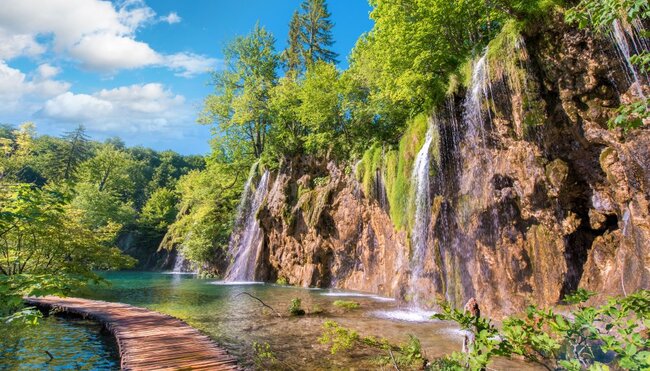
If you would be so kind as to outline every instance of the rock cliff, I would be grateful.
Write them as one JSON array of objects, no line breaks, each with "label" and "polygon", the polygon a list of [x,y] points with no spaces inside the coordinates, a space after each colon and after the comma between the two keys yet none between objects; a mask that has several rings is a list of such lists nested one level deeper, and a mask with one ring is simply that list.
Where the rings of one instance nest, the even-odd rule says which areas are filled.
[{"label": "rock cliff", "polygon": [[[582,287],[607,295],[627,293],[650,286],[650,132],[647,127],[627,132],[607,129],[607,122],[618,106],[648,86],[631,82],[612,40],[568,27],[559,16],[543,29],[525,30],[511,55],[506,56],[516,69],[505,67],[486,55],[486,80],[480,88],[489,92],[479,100],[470,89],[457,92],[430,120],[436,131],[430,170],[430,215],[426,237],[426,250],[421,261],[413,262],[413,231],[395,226],[389,215],[379,167],[373,193],[362,187],[349,167],[313,157],[288,159],[272,177],[270,190],[257,215],[263,232],[262,248],[257,258],[256,278],[271,281],[282,278],[295,285],[354,289],[368,291],[429,305],[441,296],[458,305],[475,296],[486,313],[502,316],[532,303],[547,305],[558,303],[565,294]],[[473,84],[480,83],[476,63]],[[420,271],[416,278],[413,274],[416,265]],[[476,118],[468,117],[474,108]]]}]

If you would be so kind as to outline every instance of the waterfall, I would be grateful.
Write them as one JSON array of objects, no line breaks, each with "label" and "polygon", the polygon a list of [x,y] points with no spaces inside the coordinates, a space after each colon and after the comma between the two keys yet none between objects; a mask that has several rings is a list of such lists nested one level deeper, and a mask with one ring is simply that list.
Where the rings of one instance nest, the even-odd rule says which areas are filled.
[{"label": "waterfall", "polygon": [[173,268],[173,272],[176,273],[181,273],[185,272],[186,259],[185,258],[183,254],[179,251],[178,251],[176,255]]},{"label": "waterfall", "polygon": [[[468,148],[463,155],[465,162],[461,187],[461,193],[471,196],[472,202],[476,202],[480,207],[485,207],[491,204],[493,200],[493,188],[492,183],[495,173],[494,159],[490,147],[488,131],[492,124],[490,108],[484,109],[484,102],[490,102],[492,93],[487,62],[487,48],[484,54],[474,65],[471,86],[467,93],[464,105],[463,120],[466,130],[464,141]],[[498,216],[493,209],[494,232],[498,230]]]},{"label": "waterfall", "polygon": [[252,191],[252,176],[248,179],[240,205],[238,220],[229,245],[229,253],[234,259],[226,274],[226,281],[238,281],[255,280],[255,264],[258,256],[262,241],[262,232],[257,219],[257,213],[265,198],[268,191],[269,176],[270,176],[268,169],[264,173],[258,183],[254,193]]},{"label": "waterfall", "polygon": [[415,195],[414,197],[415,209],[414,222],[411,239],[412,244],[411,271],[409,289],[413,295],[415,287],[424,267],[424,259],[426,254],[428,237],[428,230],[431,214],[431,200],[429,174],[431,156],[430,155],[430,148],[433,140],[434,126],[430,120],[425,141],[415,160],[411,177],[411,181],[414,186]]},{"label": "waterfall", "polygon": [[[642,84],[637,70],[631,60],[632,55],[636,54],[645,49],[644,42],[640,40],[637,42],[635,34],[635,26],[624,27],[619,20],[615,20],[612,24],[611,35],[613,41],[617,48],[620,58],[625,67],[629,82],[633,85],[638,97],[646,99],[641,86]],[[631,45],[628,41],[628,34],[632,43]]]}]

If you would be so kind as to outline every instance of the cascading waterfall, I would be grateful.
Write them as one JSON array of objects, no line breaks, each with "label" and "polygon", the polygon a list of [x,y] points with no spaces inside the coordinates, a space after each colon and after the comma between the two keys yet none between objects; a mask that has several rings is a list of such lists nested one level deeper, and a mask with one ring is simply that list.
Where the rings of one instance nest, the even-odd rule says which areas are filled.
[{"label": "cascading waterfall", "polygon": [[[619,56],[624,65],[629,82],[633,85],[638,97],[646,99],[642,89],[642,84],[639,73],[636,68],[631,59],[633,55],[637,54],[646,49],[645,42],[636,36],[637,30],[635,25],[631,25],[626,28],[619,20],[615,20],[612,24],[611,37],[618,50]],[[628,35],[631,42],[628,41]],[[641,29],[637,31],[642,31],[642,27]]]},{"label": "cascading waterfall", "polygon": [[[424,260],[427,248],[428,234],[428,230],[431,214],[431,199],[429,173],[431,156],[430,149],[433,140],[434,126],[430,120],[425,141],[422,147],[418,153],[414,164],[411,181],[414,186],[414,203],[415,207],[414,222],[411,238],[412,245],[411,272],[409,287],[410,294],[415,294],[415,286],[422,273],[424,266]],[[417,295],[415,295],[414,300],[417,305]]]},{"label": "cascading waterfall", "polygon": [[225,277],[227,281],[243,281],[255,279],[255,264],[258,256],[262,241],[262,232],[258,221],[256,217],[257,213],[265,198],[268,191],[268,186],[270,174],[268,170],[266,170],[259,181],[254,193],[254,195],[251,191],[252,176],[248,179],[239,211],[242,218],[240,224],[240,228],[231,238],[230,249],[229,254],[234,257],[233,262],[227,272]]}]

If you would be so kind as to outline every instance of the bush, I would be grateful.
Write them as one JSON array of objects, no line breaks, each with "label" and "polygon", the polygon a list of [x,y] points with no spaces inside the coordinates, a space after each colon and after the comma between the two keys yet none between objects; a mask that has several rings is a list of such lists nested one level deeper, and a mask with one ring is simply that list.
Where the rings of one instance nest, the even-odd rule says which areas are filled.
[{"label": "bush", "polygon": [[[541,365],[547,369],[560,370],[608,370],[610,366],[632,370],[646,370],[650,368],[650,341],[647,335],[650,328],[650,291],[642,290],[627,297],[610,299],[606,304],[596,307],[585,306],[581,304],[594,294],[580,289],[576,294],[569,296],[564,300],[569,303],[578,303],[577,308],[564,315],[557,313],[552,309],[540,309],[534,306],[529,306],[523,316],[512,316],[505,319],[501,329],[497,329],[489,320],[473,316],[442,304],[442,313],[433,316],[438,319],[455,321],[465,330],[470,332],[473,339],[466,353],[456,352],[433,362],[438,369],[465,369],[467,365],[472,370],[486,368],[494,356],[511,357],[520,357],[529,362]],[[615,355],[613,361],[602,356],[607,353]]]}]

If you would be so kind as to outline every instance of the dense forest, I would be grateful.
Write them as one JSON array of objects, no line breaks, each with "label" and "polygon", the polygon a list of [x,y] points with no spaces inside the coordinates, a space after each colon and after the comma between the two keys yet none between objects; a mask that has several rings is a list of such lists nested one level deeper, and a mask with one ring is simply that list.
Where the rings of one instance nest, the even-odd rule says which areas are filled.
[{"label": "dense forest", "polygon": [[[304,221],[305,229],[332,224],[314,211],[332,200],[331,194],[342,190],[329,185],[333,171],[322,170],[330,164],[356,180],[365,198],[378,204],[396,235],[403,234],[412,256],[417,254],[419,220],[418,173],[419,151],[433,158],[421,170],[427,179],[442,174],[440,184],[421,183],[423,188],[442,188],[440,197],[424,199],[428,211],[441,212],[455,190],[444,189],[443,145],[459,151],[460,143],[445,143],[443,125],[433,128],[432,121],[453,116],[476,88],[477,72],[482,65],[490,79],[501,81],[519,101],[509,113],[521,127],[509,128],[508,135],[544,148],[543,160],[549,184],[554,184],[555,168],[568,168],[569,152],[555,159],[555,154],[573,147],[550,144],[544,147],[543,127],[552,117],[567,116],[547,107],[564,99],[540,79],[527,76],[532,67],[547,71],[552,69],[527,56],[520,35],[531,34],[536,46],[552,44],[542,34],[557,25],[602,41],[615,23],[634,30],[645,40],[643,26],[650,17],[650,6],[646,0],[461,0],[371,0],[374,29],[361,36],[348,57],[349,69],[336,67],[341,57],[332,50],[334,25],[325,0],[305,0],[293,15],[288,26],[286,50],[276,49],[276,37],[258,22],[249,33],[232,40],[223,51],[226,66],[212,73],[213,93],[205,98],[197,121],[212,128],[211,153],[206,156],[183,156],[170,151],[159,152],[139,147],[127,148],[117,137],[101,143],[89,139],[82,126],[60,137],[38,136],[34,124],[0,127],[0,301],[0,317],[33,320],[36,312],[22,307],[22,296],[68,292],[97,278],[94,271],[131,268],[170,269],[170,256],[183,255],[203,276],[223,277],[234,258],[230,249],[243,195],[267,172],[281,173],[292,166],[311,170],[286,197],[279,212],[285,232],[295,226],[296,209],[304,215],[318,215],[314,221]],[[508,234],[484,237],[496,256],[501,237],[515,245],[517,228],[529,228],[536,246],[556,246],[543,217],[556,218],[567,233],[563,242],[576,247],[560,253],[567,261],[556,295],[578,302],[593,295],[577,289],[588,252],[577,249],[599,239],[614,239],[615,226],[625,215],[597,214],[580,204],[585,197],[574,189],[587,186],[588,180],[568,177],[574,186],[564,199],[531,185],[536,210],[554,209],[546,215],[524,218],[514,202],[501,209],[496,207],[481,217],[500,221],[509,212],[517,215]],[[481,335],[471,359],[457,354],[438,367],[484,369],[490,357],[526,353],[532,346],[541,349],[541,359],[558,350],[537,326],[545,320],[558,331],[581,337],[580,323],[565,324],[551,312],[529,311],[529,322],[506,321],[506,333],[448,306],[440,318],[455,320]],[[608,109],[598,117],[605,131],[630,142],[647,124],[650,114],[643,86],[640,93],[623,98],[597,97]],[[447,301],[459,308],[477,285],[464,273],[449,273],[460,258],[451,256],[438,276],[431,278],[432,292],[444,291]],[[647,320],[647,295],[640,294],[620,303],[611,303],[585,320],[590,330],[596,315],[615,317],[624,328],[622,317],[635,313]],[[327,286],[333,280],[282,276],[282,267],[272,267],[263,279],[291,284]],[[646,338],[629,340],[637,346],[619,352],[630,352],[629,364],[640,370],[649,364]],[[373,342],[330,323],[331,339],[366,345]],[[645,76],[650,68],[650,54],[646,49],[630,57],[631,69]],[[530,299],[522,294],[514,306],[489,304],[491,312],[508,314]],[[576,359],[556,364],[569,370],[594,365],[581,353]],[[468,221],[478,207],[460,198],[453,204]],[[512,188],[513,180],[491,174],[489,187]],[[497,121],[503,102],[495,99],[476,108],[494,112]],[[547,294],[546,281],[539,283],[543,295],[529,300],[545,303],[561,298]],[[575,102],[575,111],[590,111],[593,94]],[[528,260],[543,259],[543,274],[556,274],[542,251]],[[406,301],[425,300],[404,288],[399,294]],[[495,336],[511,339],[510,348],[493,340]],[[527,90],[544,91],[550,98],[539,99]],[[514,294],[534,292],[533,287],[517,287]],[[621,331],[640,335],[639,329],[631,325]],[[569,183],[566,169],[557,184]],[[427,216],[424,229],[435,223]],[[480,176],[471,184],[482,186]],[[411,286],[421,277],[413,275]],[[466,101],[463,110],[473,109]],[[507,227],[490,224],[495,230]],[[494,294],[486,291],[473,296]]]},{"label": "dense forest", "polygon": [[89,139],[82,125],[60,137],[38,136],[34,123],[25,123],[18,128],[3,124],[0,129],[2,156],[0,163],[2,202],[2,239],[0,271],[4,287],[10,291],[3,291],[3,311],[10,314],[21,301],[19,294],[27,292],[65,292],[77,285],[96,278],[93,271],[136,267],[153,269],[159,262],[155,261],[156,251],[169,226],[176,218],[179,199],[176,187],[180,178],[205,169],[205,160],[200,156],[183,156],[171,151],[158,152],[142,147],[127,148],[119,138],[111,138],[102,143]]}]

